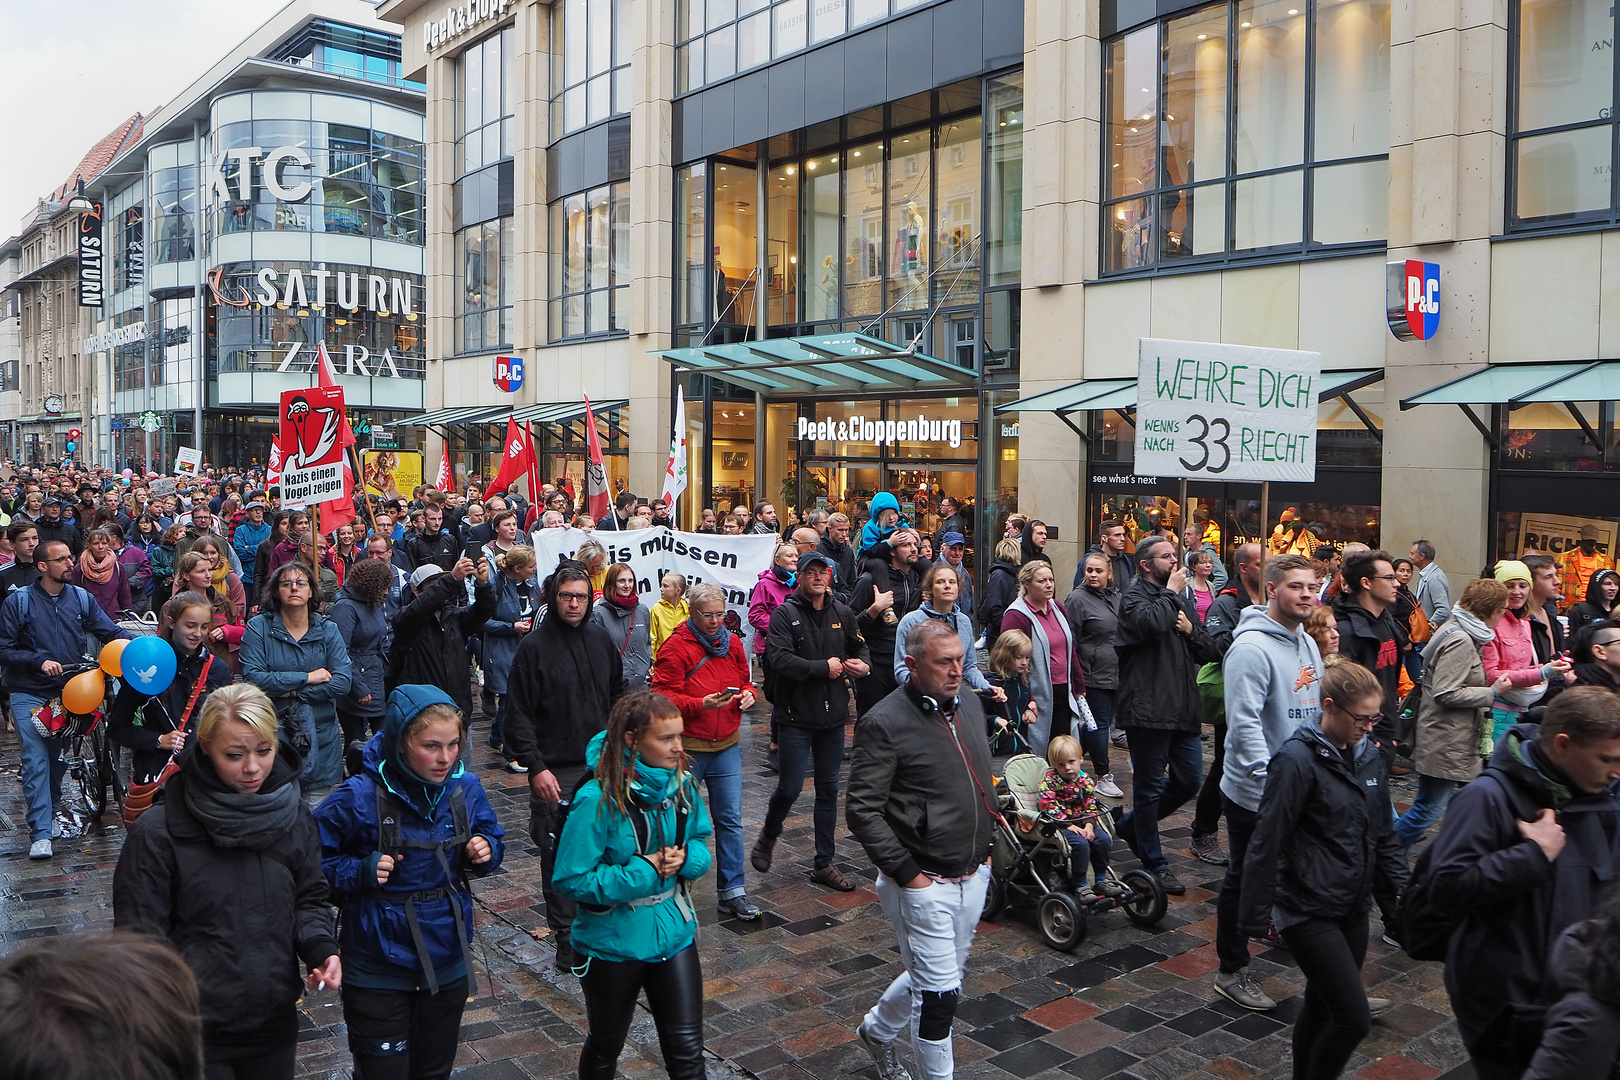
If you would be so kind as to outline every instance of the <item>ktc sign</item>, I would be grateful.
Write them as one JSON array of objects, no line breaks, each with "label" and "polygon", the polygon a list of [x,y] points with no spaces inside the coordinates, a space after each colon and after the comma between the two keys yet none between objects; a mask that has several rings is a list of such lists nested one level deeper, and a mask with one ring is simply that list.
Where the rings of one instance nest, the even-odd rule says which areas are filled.
[{"label": "ktc sign", "polygon": [[312,190],[312,181],[308,178],[289,184],[282,183],[282,169],[288,165],[307,170],[314,164],[307,150],[298,146],[280,146],[267,151],[258,145],[226,148],[212,163],[212,186],[215,197],[223,202],[231,199],[231,174],[228,170],[233,163],[236,195],[242,202],[253,202],[253,163],[263,157],[260,173],[264,187],[280,202],[298,203],[308,198]]},{"label": "ktc sign", "polygon": [[522,356],[495,356],[493,360],[493,382],[497,389],[505,393],[515,393],[521,388],[524,378],[524,364]]},{"label": "ktc sign", "polygon": [[1396,338],[1403,341],[1430,339],[1438,328],[1440,312],[1440,268],[1438,264],[1412,260],[1386,263],[1386,302],[1388,323]]}]

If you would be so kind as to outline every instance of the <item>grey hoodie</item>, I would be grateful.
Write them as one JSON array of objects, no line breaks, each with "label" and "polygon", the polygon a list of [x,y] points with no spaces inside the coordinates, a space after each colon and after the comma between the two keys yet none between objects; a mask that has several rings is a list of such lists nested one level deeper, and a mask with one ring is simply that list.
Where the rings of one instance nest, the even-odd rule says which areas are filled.
[{"label": "grey hoodie", "polygon": [[1316,643],[1301,628],[1291,632],[1271,618],[1266,607],[1257,605],[1244,609],[1231,646],[1223,660],[1224,694],[1227,725],[1225,765],[1220,787],[1223,794],[1245,808],[1258,812],[1270,761],[1303,722],[1316,721],[1320,712],[1319,679],[1324,666]]}]

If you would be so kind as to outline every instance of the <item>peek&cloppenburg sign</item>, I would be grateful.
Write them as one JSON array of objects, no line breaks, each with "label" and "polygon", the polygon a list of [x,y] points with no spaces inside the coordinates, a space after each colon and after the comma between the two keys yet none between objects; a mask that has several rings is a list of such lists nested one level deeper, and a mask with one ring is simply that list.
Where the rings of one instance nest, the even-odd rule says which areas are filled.
[{"label": "peek&cloppenburg sign", "polygon": [[1138,475],[1181,477],[1214,477],[1226,480],[1308,482],[1315,480],[1317,414],[1321,373],[1320,353],[1223,344],[1142,338],[1140,344],[1134,472]]}]

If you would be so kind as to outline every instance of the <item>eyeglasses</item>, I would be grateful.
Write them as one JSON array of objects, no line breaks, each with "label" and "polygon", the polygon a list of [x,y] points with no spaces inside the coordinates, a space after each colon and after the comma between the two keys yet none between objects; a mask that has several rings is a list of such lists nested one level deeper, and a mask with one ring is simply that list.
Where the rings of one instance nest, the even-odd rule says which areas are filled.
[{"label": "eyeglasses", "polygon": [[72,563],[74,561],[73,557],[70,555],[51,559],[42,559],[36,560],[36,564],[48,564],[62,562]]},{"label": "eyeglasses", "polygon": [[1620,636],[1603,641],[1595,641],[1591,643],[1591,647],[1610,647],[1620,643]]},{"label": "eyeglasses", "polygon": [[692,611],[691,614],[694,618],[709,620],[722,619],[725,613],[723,609],[721,610],[712,612]]},{"label": "eyeglasses", "polygon": [[310,583],[306,579],[298,578],[287,578],[278,583],[278,587],[282,589],[299,590],[307,590],[311,589]]},{"label": "eyeglasses", "polygon": [[590,597],[590,593],[564,592],[557,595],[558,602],[567,603],[584,603],[589,601]]},{"label": "eyeglasses", "polygon": [[1374,725],[1381,717],[1381,713],[1367,714],[1360,714],[1344,710],[1350,718],[1360,724],[1369,725]]}]

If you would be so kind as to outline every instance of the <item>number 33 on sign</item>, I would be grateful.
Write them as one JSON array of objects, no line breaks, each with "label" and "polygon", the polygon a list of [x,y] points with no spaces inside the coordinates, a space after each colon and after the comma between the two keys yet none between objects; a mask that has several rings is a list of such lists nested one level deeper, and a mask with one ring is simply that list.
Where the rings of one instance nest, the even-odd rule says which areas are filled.
[{"label": "number 33 on sign", "polygon": [[1320,354],[1249,346],[1140,338],[1134,471],[1139,475],[1179,477],[1217,477],[1224,480],[1307,482],[1315,480],[1315,441],[1321,372]]}]

